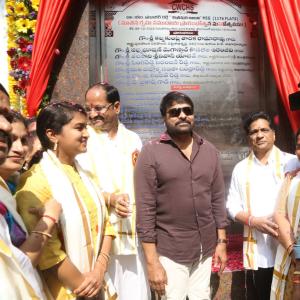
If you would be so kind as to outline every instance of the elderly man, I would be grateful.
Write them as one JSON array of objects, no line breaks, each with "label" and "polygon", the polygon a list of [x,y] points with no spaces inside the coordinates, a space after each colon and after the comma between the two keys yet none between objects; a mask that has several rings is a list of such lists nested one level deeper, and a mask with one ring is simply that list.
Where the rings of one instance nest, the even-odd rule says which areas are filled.
[{"label": "elderly man", "polygon": [[271,217],[274,211],[278,192],[284,177],[284,167],[288,160],[295,156],[282,152],[274,145],[275,139],[275,134],[270,117],[264,112],[257,112],[249,115],[244,124],[244,128],[248,137],[249,144],[251,151],[248,157],[243,160],[236,165],[233,171],[227,202],[227,208],[230,215],[234,220],[244,225],[244,233],[243,258],[244,266],[247,271],[247,281],[251,280],[255,288],[248,291],[255,294],[256,299],[269,299],[277,244],[276,239],[278,226],[273,221]]},{"label": "elderly man", "polygon": [[210,281],[212,257],[214,252],[217,261],[221,263],[220,272],[224,270],[227,258],[226,251],[226,238],[225,227],[227,223],[224,194],[224,183],[217,150],[214,146],[193,131],[194,121],[194,106],[192,101],[187,95],[177,92],[171,92],[164,96],[161,102],[160,109],[166,128],[166,132],[156,139],[145,145],[139,156],[135,171],[135,184],[137,208],[137,231],[144,250],[150,286],[164,299],[185,299],[187,295],[190,300],[210,299]]},{"label": "elderly man", "polygon": [[89,88],[86,94],[86,110],[89,116],[90,126],[88,130],[90,137],[88,141],[87,153],[79,156],[79,160],[84,168],[90,171],[103,192],[110,215],[110,221],[114,226],[117,236],[113,243],[112,255],[109,267],[108,272],[113,281],[120,300],[146,300],[150,298],[150,293],[144,273],[141,261],[142,261],[141,252],[138,246],[135,228],[136,211],[135,206],[135,198],[133,184],[133,170],[137,157],[142,145],[141,141],[137,134],[125,128],[125,126],[119,122],[118,115],[120,111],[120,97],[117,89],[112,85],[101,83],[97,83]]}]

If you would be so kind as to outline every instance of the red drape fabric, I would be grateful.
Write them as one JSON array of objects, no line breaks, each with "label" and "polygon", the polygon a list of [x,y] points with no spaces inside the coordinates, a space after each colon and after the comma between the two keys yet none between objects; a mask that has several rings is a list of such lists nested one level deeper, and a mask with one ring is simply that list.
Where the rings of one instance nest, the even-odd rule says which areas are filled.
[{"label": "red drape fabric", "polygon": [[294,92],[298,91],[298,84],[300,81],[300,0],[258,0],[265,36],[272,68],[278,89],[289,119],[292,128],[295,133],[300,126],[300,112],[291,112],[289,106],[288,95]]},{"label": "red drape fabric", "polygon": [[61,34],[66,17],[68,9],[72,1],[70,0],[41,0],[38,14],[36,32],[33,46],[32,63],[32,67],[30,75],[29,85],[27,89],[27,108],[29,116],[33,116],[35,115],[46,89],[51,71],[56,48],[59,42]]}]

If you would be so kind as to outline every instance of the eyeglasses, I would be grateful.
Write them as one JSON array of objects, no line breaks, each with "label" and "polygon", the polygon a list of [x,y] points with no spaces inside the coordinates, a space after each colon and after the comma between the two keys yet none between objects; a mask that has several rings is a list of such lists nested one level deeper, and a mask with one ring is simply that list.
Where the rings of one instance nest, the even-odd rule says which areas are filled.
[{"label": "eyeglasses", "polygon": [[193,115],[193,111],[192,107],[188,106],[184,106],[186,107],[172,108],[166,112],[168,113],[170,117],[179,117],[182,112],[187,116]]},{"label": "eyeglasses", "polygon": [[271,132],[273,130],[269,128],[261,128],[259,129],[255,129],[251,131],[249,131],[248,135],[252,137],[256,136],[260,131],[263,135],[265,135]]},{"label": "eyeglasses", "polygon": [[97,113],[106,113],[109,108],[114,104],[112,103],[106,105],[100,106],[102,105],[97,105],[92,107],[88,106],[85,106],[85,109],[88,114],[92,112],[93,110]]}]

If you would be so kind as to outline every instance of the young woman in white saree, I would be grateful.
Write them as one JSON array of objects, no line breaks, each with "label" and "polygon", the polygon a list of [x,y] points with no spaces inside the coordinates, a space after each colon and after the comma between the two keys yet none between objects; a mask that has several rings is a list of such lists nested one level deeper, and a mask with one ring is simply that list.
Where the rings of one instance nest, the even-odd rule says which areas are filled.
[{"label": "young woman in white saree", "polygon": [[110,250],[114,232],[107,218],[105,204],[101,194],[95,186],[89,174],[84,173],[77,163],[75,158],[77,154],[85,152],[88,136],[86,128],[87,124],[87,117],[82,105],[69,102],[57,102],[46,106],[39,114],[37,120],[37,134],[44,150],[41,160],[22,175],[16,196],[19,211],[29,232],[33,229],[37,221],[36,217],[28,213],[29,207],[41,207],[53,197],[61,204],[63,212],[60,217],[58,226],[54,229],[50,238],[41,255],[38,266],[54,299],[75,299],[79,297],[93,298],[98,296],[102,286],[108,299],[117,299],[106,273]]}]

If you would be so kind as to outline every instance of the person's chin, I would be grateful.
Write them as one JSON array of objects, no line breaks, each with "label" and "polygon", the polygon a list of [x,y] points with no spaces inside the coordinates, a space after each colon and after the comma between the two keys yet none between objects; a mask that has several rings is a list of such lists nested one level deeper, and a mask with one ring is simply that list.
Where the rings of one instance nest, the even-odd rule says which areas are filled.
[{"label": "person's chin", "polygon": [[96,121],[91,123],[91,125],[94,129],[101,130],[104,125],[104,122],[100,120],[98,120]]},{"label": "person's chin", "polygon": [[87,151],[87,146],[86,145],[82,145],[78,151],[79,153],[77,154],[84,153]]},{"label": "person's chin", "polygon": [[20,171],[23,165],[15,164],[12,165],[8,167],[7,168],[7,169],[11,174],[15,174],[13,173]]},{"label": "person's chin", "polygon": [[177,132],[180,134],[187,134],[192,132],[192,128],[189,124],[189,126],[184,126],[177,128]]}]

